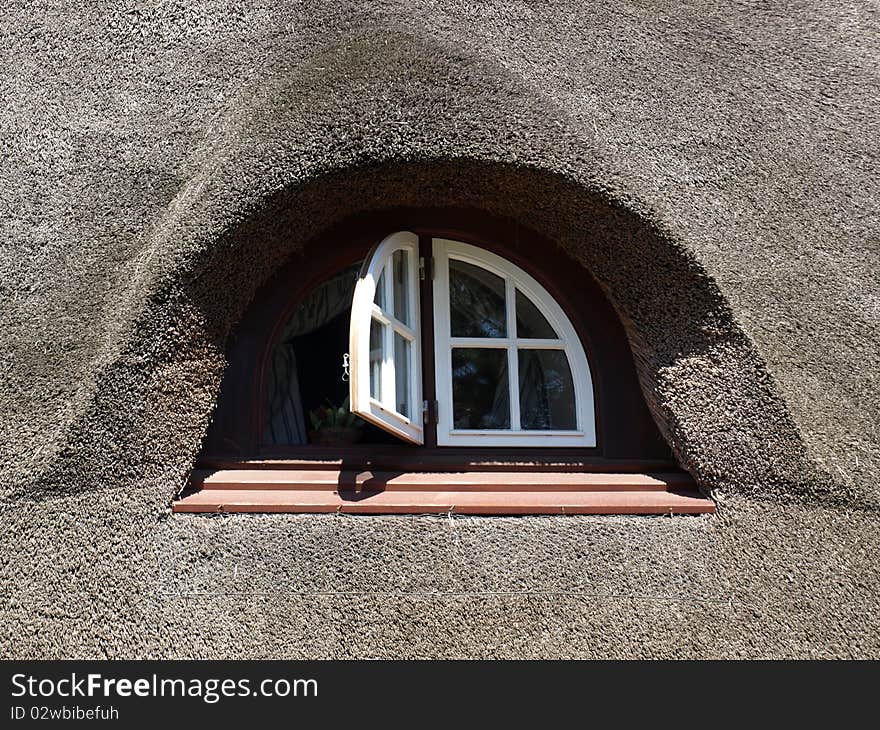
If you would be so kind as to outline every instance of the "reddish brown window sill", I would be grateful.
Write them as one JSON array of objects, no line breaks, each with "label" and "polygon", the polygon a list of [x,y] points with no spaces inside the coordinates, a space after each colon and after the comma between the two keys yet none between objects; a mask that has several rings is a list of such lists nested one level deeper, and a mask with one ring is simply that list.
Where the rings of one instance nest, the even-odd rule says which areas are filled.
[{"label": "reddish brown window sill", "polygon": [[715,512],[714,502],[702,494],[689,477],[682,472],[654,473],[583,473],[510,471],[433,473],[409,471],[381,472],[326,469],[311,470],[292,468],[246,468],[196,472],[186,494],[173,503],[173,512],[249,512],[397,514],[408,513],[511,514],[694,514]]}]

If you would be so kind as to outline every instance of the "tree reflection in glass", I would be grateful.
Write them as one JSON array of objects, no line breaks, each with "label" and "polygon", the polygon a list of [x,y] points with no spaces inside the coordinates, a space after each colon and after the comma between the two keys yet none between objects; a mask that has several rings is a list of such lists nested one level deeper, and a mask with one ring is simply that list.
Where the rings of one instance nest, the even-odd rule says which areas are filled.
[{"label": "tree reflection in glass", "polygon": [[449,259],[449,280],[451,337],[471,337],[502,338],[507,336],[505,293],[505,283],[504,279],[484,269],[459,260]]},{"label": "tree reflection in glass", "polygon": [[571,371],[564,350],[518,349],[520,413],[521,428],[525,430],[574,430],[577,426],[574,391]]},{"label": "tree reflection in glass", "polygon": [[453,348],[452,353],[453,418],[453,428],[458,429],[510,429],[510,407],[506,349],[472,348]]}]

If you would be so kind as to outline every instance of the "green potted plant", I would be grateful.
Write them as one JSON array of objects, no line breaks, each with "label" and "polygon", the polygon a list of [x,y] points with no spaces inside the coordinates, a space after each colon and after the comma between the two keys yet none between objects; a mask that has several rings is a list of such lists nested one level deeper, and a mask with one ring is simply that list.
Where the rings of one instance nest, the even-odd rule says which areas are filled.
[{"label": "green potted plant", "polygon": [[362,436],[363,421],[350,411],[350,404],[349,397],[346,397],[340,406],[335,406],[328,400],[326,405],[320,406],[309,413],[312,429],[309,433],[310,441],[315,444],[351,444],[360,440]]}]

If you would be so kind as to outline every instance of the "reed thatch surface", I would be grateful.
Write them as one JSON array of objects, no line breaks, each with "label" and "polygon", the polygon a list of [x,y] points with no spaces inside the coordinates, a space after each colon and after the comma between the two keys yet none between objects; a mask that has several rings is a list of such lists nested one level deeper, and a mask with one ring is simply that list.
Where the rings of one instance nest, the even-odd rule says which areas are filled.
[{"label": "reed thatch surface", "polygon": [[[0,555],[0,656],[61,656],[879,656],[877,547],[880,462],[880,226],[878,181],[880,14],[875,6],[841,8],[811,1],[777,10],[745,3],[574,3],[332,3],[268,2],[243,6],[218,2],[112,3],[85,10],[13,2],[0,11],[0,159]],[[169,501],[186,477],[215,404],[227,339],[258,286],[308,238],[345,216],[386,206],[466,204],[516,218],[567,246],[600,281],[625,323],[654,416],[682,463],[721,499],[720,516],[694,519],[550,518],[441,520],[436,518],[169,517]]]}]

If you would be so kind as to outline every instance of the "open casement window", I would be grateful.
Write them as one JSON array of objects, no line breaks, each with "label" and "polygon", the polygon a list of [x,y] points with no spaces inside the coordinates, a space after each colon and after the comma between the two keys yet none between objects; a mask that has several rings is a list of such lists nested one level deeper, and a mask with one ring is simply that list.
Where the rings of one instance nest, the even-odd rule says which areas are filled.
[{"label": "open casement window", "polygon": [[350,360],[351,364],[350,401],[352,412],[406,441],[417,444],[424,443],[423,427],[421,423],[421,383],[420,320],[418,286],[418,236],[408,232],[398,232],[387,237],[375,248],[364,262],[354,291],[350,327]]},{"label": "open casement window", "polygon": [[504,446],[596,446],[596,435],[591,372],[581,342],[569,320],[552,296],[531,276],[507,260],[478,247],[444,239],[433,239],[435,366],[438,408],[437,445]]},{"label": "open casement window", "polygon": [[[433,318],[437,445],[480,447],[592,447],[597,445],[591,373],[580,339],[561,307],[537,281],[510,261],[473,245],[437,238],[431,240],[434,277],[431,311],[421,315]],[[418,236],[401,231],[384,239],[366,259],[356,285],[350,325],[351,407],[353,412],[408,442],[424,444],[421,390]]]}]

